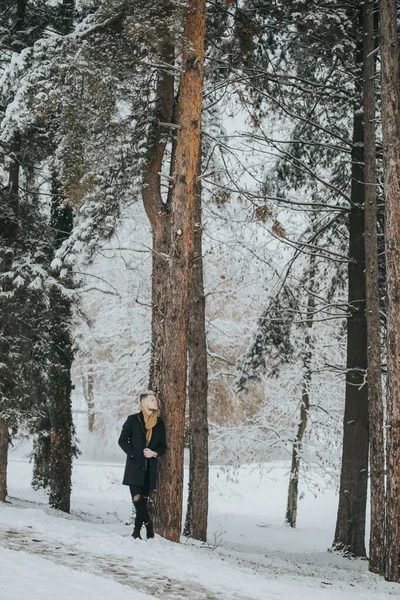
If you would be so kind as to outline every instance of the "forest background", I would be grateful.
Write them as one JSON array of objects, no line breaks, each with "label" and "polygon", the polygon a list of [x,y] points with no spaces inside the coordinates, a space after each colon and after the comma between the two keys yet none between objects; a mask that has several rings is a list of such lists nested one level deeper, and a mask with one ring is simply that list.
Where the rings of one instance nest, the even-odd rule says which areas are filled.
[{"label": "forest background", "polygon": [[[72,457],[80,451],[110,457],[124,417],[134,410],[139,391],[149,387],[158,391],[171,445],[162,466],[155,515],[164,514],[163,536],[178,541],[182,522],[183,446],[190,445],[190,489],[185,532],[201,540],[207,536],[207,462],[215,460],[234,467],[247,462],[262,463],[288,456],[291,460],[285,521],[296,526],[299,475],[311,479],[315,470],[340,489],[334,549],[364,557],[368,475],[373,483],[370,569],[398,581],[400,536],[395,499],[399,483],[396,439],[398,394],[389,387],[388,404],[382,404],[381,382],[398,358],[396,318],[386,294],[387,281],[400,285],[394,269],[397,245],[388,241],[384,226],[389,172],[380,114],[386,115],[385,56],[397,50],[396,2],[259,2],[255,1],[175,2],[3,0],[1,8],[1,246],[1,499],[6,495],[6,451],[9,441],[27,437],[33,440],[34,486],[48,488],[51,506],[69,512]],[[384,350],[387,332],[394,335],[388,356]]]}]

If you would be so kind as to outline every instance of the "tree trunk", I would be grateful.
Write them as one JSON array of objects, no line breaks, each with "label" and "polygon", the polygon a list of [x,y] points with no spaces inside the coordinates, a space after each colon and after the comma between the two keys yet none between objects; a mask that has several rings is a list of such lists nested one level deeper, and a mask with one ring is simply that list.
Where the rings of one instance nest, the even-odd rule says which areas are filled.
[{"label": "tree trunk", "polygon": [[153,229],[152,281],[152,342],[151,359],[149,383],[149,389],[153,390],[158,393],[160,400],[161,411],[163,414],[163,366],[161,360],[162,350],[166,342],[165,335],[165,306],[168,299],[168,283],[170,236],[170,217],[168,208],[166,206],[158,216],[156,225]]},{"label": "tree trunk", "polygon": [[[174,77],[169,70],[159,70],[156,92],[156,116],[150,136],[153,141],[147,157],[147,164],[142,191],[143,202],[152,230],[153,240],[152,269],[152,338],[151,359],[149,379],[149,389],[157,392],[160,398],[161,412],[163,412],[163,368],[160,358],[162,350],[166,342],[164,329],[165,313],[165,304],[167,300],[170,241],[170,217],[168,200],[164,201],[161,193],[160,178],[167,141],[166,131],[161,130],[160,123],[172,123],[173,119],[174,95]],[[169,43],[164,43],[161,49],[160,56],[161,61],[166,64],[174,65],[174,46]]]},{"label": "tree trunk", "polygon": [[400,582],[400,403],[400,217],[400,107],[399,48],[397,29],[397,0],[380,0],[380,35],[382,90],[382,123],[385,201],[385,243],[387,286],[387,353],[388,371],[387,394],[387,453],[387,501],[386,524],[386,580]]},{"label": "tree trunk", "polygon": [[[71,371],[73,359],[73,347],[70,329],[72,318],[72,300],[53,286],[50,295],[50,309],[54,322],[51,330],[49,380],[49,386],[50,464],[50,482],[49,505],[54,508],[68,513],[70,509],[72,464],[73,454],[72,434],[73,428],[71,394],[72,390]],[[54,249],[57,250],[73,231],[73,213],[72,208],[63,196],[57,173],[52,174],[52,193],[51,222],[54,238]],[[65,34],[71,31],[73,27],[74,10],[75,0],[63,0],[58,17],[58,26],[60,34]],[[62,282],[72,288],[74,278],[70,275]]]},{"label": "tree trunk", "polygon": [[[70,510],[71,481],[73,448],[72,447],[72,427],[73,429],[71,398],[72,385],[71,378],[71,368],[73,360],[73,353],[70,327],[72,316],[72,307],[70,298],[64,295],[54,286],[50,294],[51,311],[53,322],[51,333],[50,365],[49,370],[50,459],[50,488],[49,503],[52,507],[66,512]],[[69,237],[73,227],[73,217],[72,210],[60,193],[61,188],[56,176],[53,176],[51,222],[55,235],[55,249],[59,248],[63,241]],[[65,278],[65,284],[72,286],[72,277]]]},{"label": "tree trunk", "polygon": [[60,367],[52,367],[50,376],[56,383],[57,387],[54,391],[54,396],[57,403],[52,412],[51,417],[52,424],[50,435],[51,452],[50,461],[50,484],[49,505],[53,508],[69,513],[70,509],[72,458],[72,429],[71,406],[70,398],[71,390],[70,372]]},{"label": "tree trunk", "polygon": [[201,183],[198,179],[196,201],[194,255],[192,272],[188,340],[188,389],[189,411],[189,439],[190,455],[189,478],[189,491],[184,535],[202,541],[207,540],[208,503],[209,478],[208,461],[208,388],[207,351],[205,325],[205,301],[203,275]]},{"label": "tree trunk", "polygon": [[366,303],[368,372],[367,370],[368,390],[370,457],[370,493],[371,515],[369,565],[370,571],[383,575],[385,566],[385,501],[383,415],[381,375],[381,354],[380,309],[378,277],[377,210],[376,140],[375,127],[375,69],[374,0],[366,0],[363,9],[364,39],[363,57],[364,71],[363,101],[364,119],[364,165],[365,187],[365,242],[366,264]]},{"label": "tree trunk", "polygon": [[[19,222],[18,224],[19,201],[20,154],[21,144],[21,138],[19,133],[15,133],[10,149],[12,158],[9,169],[8,182],[7,206],[2,207],[2,213],[0,217],[0,236],[4,242],[5,249],[0,266],[1,274],[9,271],[13,262],[14,254],[14,246],[18,238]],[[7,474],[9,433],[6,419],[0,416],[0,501],[5,502],[7,494]],[[20,1],[17,5],[17,13],[16,28],[18,32],[23,25],[25,12],[25,3]],[[9,345],[5,334],[5,320],[3,316],[3,330],[0,334],[1,343],[0,348],[1,357],[7,355],[9,351]],[[10,391],[10,382],[13,378],[8,368],[7,376],[3,378],[3,383],[0,387],[0,395],[8,395]],[[3,283],[1,291],[9,291],[9,282]]]},{"label": "tree trunk", "polygon": [[367,353],[365,304],[366,293],[365,280],[364,210],[363,127],[363,115],[356,111],[354,118],[352,161],[352,179],[351,194],[352,204],[349,216],[349,248],[348,291],[349,315],[347,321],[347,361],[345,407],[343,431],[343,444],[338,513],[333,548],[359,556],[365,556],[365,527],[368,469],[368,392],[366,383]]},{"label": "tree trunk", "polygon": [[35,437],[33,443],[33,460],[32,483],[32,487],[37,490],[41,488],[46,489],[50,487],[51,471],[50,467],[51,461],[50,421],[48,406],[46,406],[46,412],[43,411],[37,423],[35,423]]},{"label": "tree trunk", "polygon": [[86,376],[83,381],[83,391],[87,405],[88,411],[88,431],[93,433],[95,422],[95,415],[94,392],[94,378],[93,374],[92,365],[90,365]]},{"label": "tree trunk", "polygon": [[[160,412],[165,418],[166,407],[164,401],[164,381],[165,367],[162,360],[163,350],[167,343],[165,327],[166,307],[168,300],[170,242],[171,244],[169,197],[164,202],[161,193],[160,179],[167,142],[166,132],[161,129],[160,123],[173,123],[174,93],[174,77],[171,70],[159,70],[156,92],[156,117],[151,135],[153,141],[147,157],[147,164],[142,191],[143,202],[152,230],[153,241],[152,266],[152,326],[151,357],[149,379],[149,388],[157,393],[160,401]],[[152,505],[152,514],[155,530],[161,534],[164,519],[163,515],[167,510],[165,503],[165,498],[157,494]],[[175,60],[174,51],[174,46],[167,42],[162,45],[160,56],[163,63],[173,65]],[[162,471],[164,457],[159,460],[159,472]],[[167,429],[167,445],[170,433]]]},{"label": "tree trunk", "polygon": [[300,420],[296,437],[293,443],[292,456],[288,494],[285,522],[293,528],[296,527],[297,518],[298,496],[298,486],[302,445],[303,437],[307,426],[309,405],[310,407],[308,388],[311,378],[310,368],[304,372],[302,387],[302,397],[300,409]]},{"label": "tree trunk", "polygon": [[157,498],[159,502],[157,506],[157,528],[160,534],[173,541],[179,541],[182,521],[184,426],[187,365],[187,343],[191,274],[194,249],[194,239],[197,171],[200,149],[200,129],[202,106],[205,18],[205,0],[189,0],[185,16],[184,37],[185,43],[183,51],[179,99],[179,128],[176,149],[174,183],[170,208],[171,216],[171,244],[169,262],[168,300],[165,304],[164,330],[166,343],[161,350],[162,380],[162,405],[167,434],[167,453],[161,465]]},{"label": "tree trunk", "polygon": [[303,437],[307,426],[308,416],[308,412],[310,404],[309,393],[309,388],[311,381],[311,360],[312,356],[311,337],[310,333],[313,325],[315,302],[314,290],[315,286],[315,254],[311,254],[310,259],[310,271],[306,322],[307,332],[304,344],[306,350],[303,359],[303,371],[302,396],[300,410],[300,420],[297,433],[293,444],[292,457],[285,522],[294,528],[296,527],[298,499],[298,486]]},{"label": "tree trunk", "polygon": [[9,437],[8,428],[5,420],[0,417],[0,501],[5,503],[7,494],[7,476],[8,454],[8,449]]}]

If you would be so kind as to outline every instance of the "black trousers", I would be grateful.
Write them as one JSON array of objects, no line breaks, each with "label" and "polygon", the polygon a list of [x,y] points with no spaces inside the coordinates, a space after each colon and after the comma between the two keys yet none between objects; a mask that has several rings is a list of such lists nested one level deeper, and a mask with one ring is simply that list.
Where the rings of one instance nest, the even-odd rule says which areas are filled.
[{"label": "black trousers", "polygon": [[149,480],[148,471],[146,471],[145,477],[144,486],[137,486],[133,485],[129,486],[130,491],[133,503],[136,511],[135,522],[134,527],[140,529],[143,523],[148,523],[150,520],[148,509],[148,500],[150,492],[149,485]]},{"label": "black trousers", "polygon": [[129,487],[132,499],[132,502],[134,497],[138,495],[148,497],[150,492],[149,485],[150,487],[149,478],[149,472],[150,471],[146,470],[145,475],[144,484],[143,486],[131,485]]}]

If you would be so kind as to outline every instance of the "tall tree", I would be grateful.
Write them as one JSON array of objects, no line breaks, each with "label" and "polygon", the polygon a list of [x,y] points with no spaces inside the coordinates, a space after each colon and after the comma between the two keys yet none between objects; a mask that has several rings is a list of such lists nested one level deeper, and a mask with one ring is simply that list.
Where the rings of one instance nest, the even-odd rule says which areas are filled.
[{"label": "tall tree", "polygon": [[[71,370],[74,352],[71,330],[73,301],[70,295],[53,286],[49,297],[52,316],[52,322],[49,355],[49,426],[50,452],[49,505],[65,512],[70,512],[72,462],[74,451],[72,440],[73,425],[71,393],[72,389]],[[53,257],[64,241],[71,235],[73,228],[73,213],[71,202],[63,195],[58,173],[52,172],[51,223],[53,238]],[[75,0],[64,0],[58,8],[56,23],[58,31],[62,34],[70,33],[73,28],[74,10]],[[62,282],[63,286],[70,289],[74,286],[70,268],[68,276],[64,276]]]},{"label": "tall tree", "polygon": [[386,283],[387,287],[387,358],[388,370],[386,422],[387,490],[386,526],[386,561],[385,578],[390,581],[400,581],[400,396],[400,236],[400,89],[399,62],[399,46],[397,26],[397,0],[380,0],[380,39],[381,61],[382,125],[384,170],[385,222]]},{"label": "tall tree", "polygon": [[[8,183],[6,188],[2,190],[2,213],[0,217],[0,236],[3,253],[1,257],[0,272],[2,276],[1,281],[1,290],[5,293],[10,291],[10,282],[3,277],[11,268],[14,256],[18,235],[20,160],[20,134],[16,131],[10,146],[10,162],[8,170]],[[14,8],[16,15],[12,15],[11,28],[12,34],[9,39],[2,40],[2,44],[9,46],[11,50],[20,52],[24,46],[22,39],[25,27],[26,5],[26,0],[18,0]],[[0,500],[5,502],[7,491],[7,475],[9,432],[8,423],[3,410],[0,414],[0,442],[1,446],[0,459]],[[7,355],[10,349],[10,345],[7,339],[12,334],[9,330],[10,317],[3,314],[2,323],[3,327],[0,336],[0,361],[4,370]],[[3,383],[0,387],[0,397],[7,398],[10,394],[11,390],[6,381],[12,378],[7,374],[3,373]]]},{"label": "tall tree", "polygon": [[[72,298],[53,286],[50,295],[51,318],[52,322],[49,353],[49,393],[50,456],[49,503],[52,507],[66,512],[70,512],[72,460],[73,456],[72,432],[73,428],[72,416],[71,393],[72,389],[71,370],[74,352],[71,332],[72,310]],[[55,250],[59,248],[64,240],[71,234],[73,226],[72,208],[61,194],[61,188],[57,176],[54,174],[52,189],[52,208],[51,221]],[[64,276],[63,284],[69,288],[73,287],[72,277],[69,272],[68,277]]]},{"label": "tall tree", "polygon": [[368,389],[366,383],[367,359],[367,329],[365,308],[366,296],[365,266],[364,219],[365,188],[364,181],[364,135],[362,106],[362,61],[363,57],[362,26],[362,14],[358,13],[357,18],[359,22],[356,32],[355,68],[354,82],[356,95],[354,110],[351,179],[351,205],[349,215],[349,245],[348,294],[349,314],[347,320],[347,348],[345,408],[343,426],[343,446],[337,519],[333,547],[359,556],[365,556],[365,526],[368,474]]},{"label": "tall tree", "polygon": [[[161,6],[165,12],[164,19],[166,25],[160,53],[160,58],[166,67],[157,70],[157,82],[155,94],[156,109],[149,138],[149,144],[143,178],[142,195],[144,205],[152,230],[152,314],[151,357],[149,381],[149,387],[158,393],[160,398],[161,412],[167,424],[168,438],[170,439],[167,411],[171,410],[167,400],[165,404],[163,348],[168,344],[166,325],[167,306],[169,301],[169,262],[171,243],[171,218],[172,184],[164,200],[161,189],[161,174],[170,131],[179,127],[176,123],[174,92],[174,72],[175,52],[173,40],[169,36],[168,27],[173,9],[168,1]],[[157,531],[166,537],[179,538],[176,521],[171,524],[165,522],[166,511],[170,509],[171,498],[166,499],[157,493],[153,511],[154,524]],[[170,171],[172,177],[176,146],[176,137],[171,142],[171,162]],[[183,500],[178,491],[177,498],[171,501],[178,510]],[[169,461],[168,450],[167,455],[162,461]],[[178,483],[174,476],[172,482]],[[160,473],[164,466],[161,462]]]},{"label": "tall tree", "polygon": [[349,315],[347,322],[347,335],[346,390],[343,426],[343,447],[338,510],[333,547],[360,556],[365,556],[365,524],[368,474],[368,392],[366,383],[367,353],[365,303],[366,292],[365,287],[364,205],[363,132],[363,116],[357,108],[354,117],[352,164],[352,190],[351,194],[352,204],[349,215],[349,247],[348,292]]},{"label": "tall tree", "polygon": [[[13,260],[14,248],[17,242],[18,230],[19,167],[19,158],[17,152],[20,145],[15,142],[9,170],[9,176],[8,187],[3,192],[3,197],[4,203],[2,213],[0,220],[0,230],[1,242],[4,247],[0,268],[2,276],[9,271]],[[0,414],[0,441],[1,445],[0,462],[0,500],[5,502],[7,491],[7,475],[8,453],[9,435],[8,424],[3,411]],[[0,360],[4,365],[6,361],[5,359],[10,349],[10,345],[7,339],[11,333],[6,325],[5,314],[2,323],[2,330],[0,336]],[[6,397],[11,393],[10,386],[5,385],[6,379],[3,373],[3,384],[0,389],[1,396]],[[1,292],[6,293],[9,289],[11,284],[2,277],[2,283]],[[9,318],[7,318],[7,326],[9,323]]]},{"label": "tall tree", "polygon": [[[301,458],[302,454],[303,439],[307,426],[308,414],[310,407],[310,387],[312,375],[312,363],[311,365],[313,350],[311,336],[314,318],[315,307],[316,267],[315,269],[316,255],[315,250],[310,253],[309,264],[309,276],[307,296],[307,306],[305,320],[305,324],[307,331],[304,341],[304,351],[302,359],[303,365],[303,379],[301,389],[301,396],[299,422],[292,449],[292,458],[288,490],[288,496],[285,520],[292,528],[296,527],[297,518],[298,496],[298,488]],[[315,234],[316,218],[316,214],[312,214],[313,233]]]},{"label": "tall tree", "polygon": [[[4,246],[1,263],[1,275],[7,273],[10,269],[12,264],[18,233],[19,176],[19,158],[18,154],[19,146],[19,138],[16,138],[13,149],[9,170],[8,187],[3,192],[3,200],[5,200],[0,222],[0,231],[1,241]],[[0,454],[0,500],[5,502],[7,491],[7,474],[8,452],[9,437],[8,424],[3,411],[0,414],[0,437],[2,450]],[[4,366],[6,357],[10,349],[10,345],[7,339],[12,333],[8,329],[10,318],[5,315],[2,321],[3,326],[0,337],[0,359]],[[3,397],[7,397],[11,391],[10,386],[4,385],[7,378],[3,375],[3,384],[0,389],[0,392]],[[2,277],[2,293],[9,292],[10,283]]]},{"label": "tall tree", "polygon": [[[73,300],[67,288],[71,289],[73,285],[70,268],[64,270],[64,277],[60,278],[57,270],[51,270],[51,264],[57,251],[72,232],[73,224],[73,217],[71,204],[63,194],[62,187],[55,169],[52,167],[50,221],[46,268],[57,285],[50,286],[48,291],[49,319],[48,345],[46,350],[47,386],[44,392],[45,401],[34,425],[33,431],[34,435],[33,456],[34,460],[32,484],[35,488],[42,487],[49,488],[49,505],[69,513],[70,505],[72,460],[73,451],[72,436],[71,377],[70,373],[73,357],[71,332],[72,308]],[[74,0],[64,0],[45,15],[48,21],[60,36],[72,32],[74,16]],[[61,118],[59,106],[52,119],[41,125],[47,132],[50,142],[43,150],[46,159],[52,161],[55,147],[54,133],[60,127],[55,123]]]},{"label": "tall tree", "polygon": [[[1,403],[10,416],[9,423],[15,434],[18,429],[37,434],[34,446],[34,479],[36,484],[51,484],[50,503],[57,508],[69,509],[70,476],[57,484],[57,494],[53,493],[58,465],[65,464],[65,454],[71,454],[71,444],[60,453],[60,442],[71,430],[72,414],[60,404],[60,390],[64,389],[61,362],[68,355],[70,369],[71,338],[66,348],[66,337],[59,334],[60,330],[69,327],[71,298],[64,285],[69,279],[62,280],[50,267],[54,254],[70,230],[71,208],[64,206],[60,209],[60,190],[51,189],[52,207],[47,195],[41,193],[38,183],[40,169],[37,164],[48,160],[54,151],[54,117],[45,122],[43,114],[38,114],[34,108],[28,118],[6,114],[3,123],[7,123],[2,132],[9,174],[8,191],[2,189],[2,196],[6,197],[7,210],[14,213],[14,242],[8,250],[2,235],[2,248],[8,268],[2,274],[2,284],[8,286],[9,298],[2,297],[2,318],[4,347]],[[54,7],[44,0],[34,1],[22,0],[17,2],[10,2],[4,13],[10,24],[10,28],[0,27],[1,43],[9,52],[21,52],[20,60],[13,60],[6,66],[2,91],[5,108],[10,103],[18,111],[23,105],[23,99],[18,94],[22,79],[30,68],[35,74],[35,42],[41,38],[42,44],[52,46],[48,31],[49,27],[61,34],[72,30],[74,6],[73,0],[65,0]],[[52,423],[62,420],[61,414],[69,418],[58,427],[58,435],[51,435]],[[62,493],[68,497],[67,502],[53,499]],[[41,69],[45,63],[42,56],[39,61]],[[62,306],[69,308],[63,316]]]},{"label": "tall tree", "polygon": [[168,433],[167,453],[162,463],[157,497],[163,501],[161,518],[161,505],[157,505],[158,532],[172,541],[179,541],[182,519],[184,428],[187,366],[187,344],[191,281],[191,271],[193,263],[194,247],[197,173],[200,151],[200,132],[202,109],[204,46],[206,11],[206,0],[189,0],[185,13],[183,38],[182,69],[179,92],[178,115],[179,128],[177,138],[171,205],[171,242],[168,265],[168,300],[165,304],[165,344],[161,351],[162,379],[159,387],[162,404],[162,411]]},{"label": "tall tree", "polygon": [[375,109],[375,21],[374,15],[376,7],[374,0],[366,0],[363,7],[363,25],[364,29],[363,56],[364,164],[365,188],[365,243],[366,265],[366,306],[368,369],[367,373],[368,389],[370,455],[370,492],[371,518],[369,552],[369,570],[383,575],[385,566],[385,491],[384,468],[385,461],[383,429],[383,414],[381,360],[381,337],[377,224],[377,187]]}]

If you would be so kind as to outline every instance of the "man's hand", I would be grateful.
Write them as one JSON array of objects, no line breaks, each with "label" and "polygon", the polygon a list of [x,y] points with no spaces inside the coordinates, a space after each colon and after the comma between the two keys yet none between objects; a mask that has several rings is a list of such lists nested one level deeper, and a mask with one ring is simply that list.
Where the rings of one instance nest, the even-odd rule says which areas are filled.
[{"label": "man's hand", "polygon": [[143,452],[146,459],[147,458],[155,458],[157,457],[157,453],[148,448],[145,448]]}]

